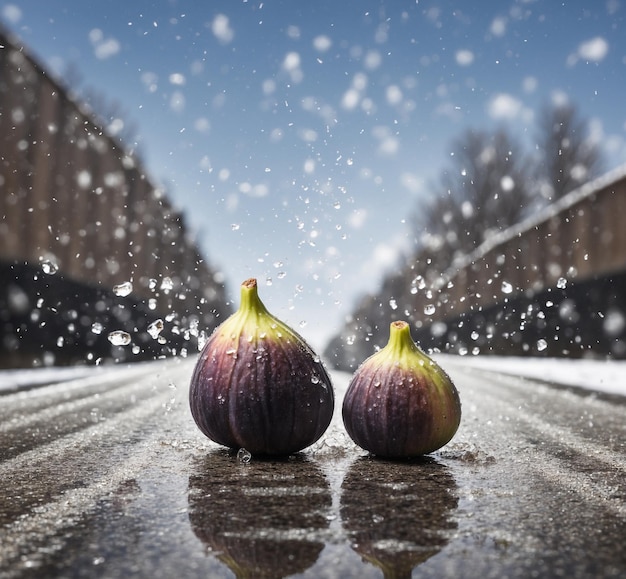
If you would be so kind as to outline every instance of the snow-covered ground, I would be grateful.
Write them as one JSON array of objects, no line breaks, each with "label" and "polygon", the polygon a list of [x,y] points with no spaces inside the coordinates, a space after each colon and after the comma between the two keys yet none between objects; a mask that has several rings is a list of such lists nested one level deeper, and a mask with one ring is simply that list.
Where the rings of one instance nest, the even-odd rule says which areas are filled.
[{"label": "snow-covered ground", "polygon": [[97,376],[102,376],[103,373],[132,374],[144,372],[146,362],[134,364],[127,364],[95,366],[51,367],[8,370],[0,370],[0,394],[28,389],[35,387]]},{"label": "snow-covered ground", "polygon": [[[462,356],[438,355],[437,359],[444,369],[448,363],[460,366],[472,367],[519,376],[538,379],[559,384],[626,396],[626,361],[611,361],[543,358],[527,358],[496,356]],[[88,377],[95,372],[140,371],[143,364],[124,365],[115,366],[90,367],[84,366],[65,368],[48,368],[0,371],[0,393],[19,390],[36,386]]]},{"label": "snow-covered ground", "polygon": [[30,387],[69,380],[83,377],[94,372],[94,367],[77,366],[79,367],[59,368],[45,368],[10,370],[6,370],[0,371],[0,393],[8,391],[13,391]]},{"label": "snow-covered ground", "polygon": [[493,356],[468,356],[462,357],[445,355],[437,358],[444,369],[447,361],[451,363],[524,377],[533,378],[562,385],[571,386],[618,395],[626,396],[626,361],[575,359]]}]

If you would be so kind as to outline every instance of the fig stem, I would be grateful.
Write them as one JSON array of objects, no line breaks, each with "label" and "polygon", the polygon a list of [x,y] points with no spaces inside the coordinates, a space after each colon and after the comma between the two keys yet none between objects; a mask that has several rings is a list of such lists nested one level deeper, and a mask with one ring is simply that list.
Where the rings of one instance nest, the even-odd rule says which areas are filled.
[{"label": "fig stem", "polygon": [[385,348],[398,360],[402,359],[406,355],[410,353],[422,353],[413,340],[410,332],[410,328],[408,323],[404,321],[395,321],[390,324],[390,332],[388,344]]},{"label": "fig stem", "polygon": [[260,315],[268,315],[269,313],[267,309],[261,300],[258,295],[258,289],[257,280],[254,278],[249,278],[242,283],[241,288],[241,298],[239,311],[243,313],[252,313],[257,316]]}]

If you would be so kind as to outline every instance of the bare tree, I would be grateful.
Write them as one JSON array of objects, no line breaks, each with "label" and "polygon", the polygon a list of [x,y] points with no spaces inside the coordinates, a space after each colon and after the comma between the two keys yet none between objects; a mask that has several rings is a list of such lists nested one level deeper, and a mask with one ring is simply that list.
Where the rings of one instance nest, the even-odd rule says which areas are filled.
[{"label": "bare tree", "polygon": [[603,170],[604,163],[599,145],[590,138],[588,124],[580,115],[575,105],[567,103],[544,106],[539,118],[538,136],[539,160],[539,174],[546,184],[543,195],[550,201],[554,201],[596,176]]},{"label": "bare tree", "polygon": [[131,120],[127,111],[119,101],[110,97],[101,89],[90,86],[84,86],[84,77],[75,63],[69,62],[63,72],[61,81],[71,98],[81,101],[87,105],[96,119],[97,123],[103,127],[108,135],[119,142],[128,152],[132,152],[137,157],[141,157],[139,130],[137,123]]},{"label": "bare tree", "polygon": [[471,252],[491,235],[516,223],[525,216],[531,201],[529,166],[526,156],[503,128],[491,133],[480,131],[468,130],[453,143],[451,165],[442,172],[439,182],[433,188],[433,200],[416,215],[414,220],[421,252],[430,249],[432,265],[441,270],[449,265],[456,254],[463,254]]},{"label": "bare tree", "polygon": [[87,87],[82,90],[81,97],[88,105],[96,116],[109,136],[119,141],[127,149],[132,150],[135,155],[140,156],[139,134],[138,125],[130,119],[129,115],[121,103],[117,100],[111,98],[99,89],[92,87]]}]

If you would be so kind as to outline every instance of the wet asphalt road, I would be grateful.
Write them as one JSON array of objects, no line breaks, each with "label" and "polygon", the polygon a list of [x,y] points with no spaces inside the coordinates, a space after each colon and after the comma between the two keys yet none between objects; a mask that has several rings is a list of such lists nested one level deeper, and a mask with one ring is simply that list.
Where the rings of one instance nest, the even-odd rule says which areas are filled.
[{"label": "wet asphalt road", "polygon": [[333,374],[337,397],[335,420],[324,438],[310,449],[285,461],[252,459],[248,464],[207,440],[195,427],[187,405],[188,383],[194,361],[163,361],[0,396],[0,577],[320,577],[625,577],[626,565],[626,400],[584,393],[464,367],[461,358],[444,358],[440,362],[456,382],[464,408],[460,430],[448,447],[413,463],[375,460],[350,443],[343,430],[338,412],[349,375]]}]

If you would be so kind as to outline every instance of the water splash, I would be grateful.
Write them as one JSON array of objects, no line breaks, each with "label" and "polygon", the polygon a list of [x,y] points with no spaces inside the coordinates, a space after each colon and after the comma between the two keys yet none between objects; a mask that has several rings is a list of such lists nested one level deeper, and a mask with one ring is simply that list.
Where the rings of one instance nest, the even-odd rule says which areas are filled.
[{"label": "water splash", "polygon": [[120,346],[124,346],[130,344],[131,340],[130,334],[124,331],[120,330],[116,330],[108,334],[108,339],[113,345]]},{"label": "water splash", "polygon": [[129,295],[133,290],[133,285],[131,281],[126,281],[113,287],[113,293],[117,296],[121,297],[125,297]]},{"label": "water splash", "polygon": [[44,273],[48,275],[53,275],[57,273],[59,269],[59,265],[54,261],[50,259],[45,259],[41,261],[41,268]]},{"label": "water splash", "polygon": [[147,331],[153,339],[158,339],[159,335],[164,328],[164,324],[162,319],[157,319],[148,326]]},{"label": "water splash", "polygon": [[238,462],[245,464],[249,463],[251,461],[252,457],[251,453],[247,450],[244,448],[240,448],[237,453],[237,458]]}]

